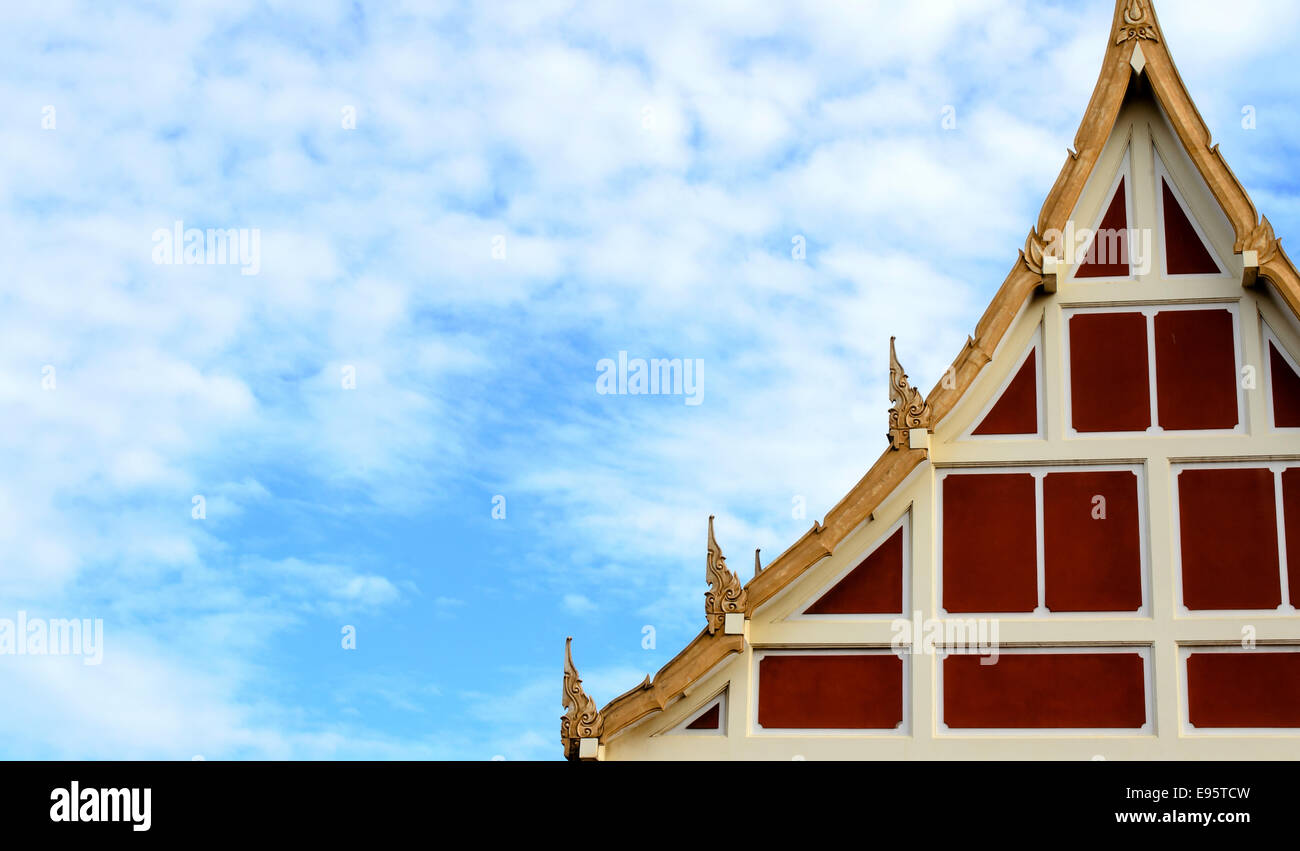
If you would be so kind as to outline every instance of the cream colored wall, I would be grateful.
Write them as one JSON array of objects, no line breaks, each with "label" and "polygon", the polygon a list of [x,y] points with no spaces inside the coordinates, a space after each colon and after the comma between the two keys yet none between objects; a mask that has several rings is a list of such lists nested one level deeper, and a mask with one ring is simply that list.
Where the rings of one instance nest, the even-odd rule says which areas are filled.
[{"label": "cream colored wall", "polygon": [[[1266,417],[1265,383],[1246,393],[1246,428],[1244,434],[1069,438],[1064,420],[1063,312],[1071,307],[1133,303],[1150,304],[1218,301],[1238,304],[1243,359],[1262,377],[1261,317],[1292,354],[1300,354],[1300,326],[1268,289],[1247,290],[1240,287],[1241,260],[1232,254],[1232,232],[1153,103],[1127,106],[1073,217],[1080,226],[1091,226],[1099,216],[1127,144],[1132,142],[1133,202],[1139,227],[1155,222],[1157,211],[1151,147],[1155,145],[1230,276],[1162,281],[1158,258],[1150,274],[1134,282],[1103,284],[1064,278],[1056,295],[1030,298],[989,364],[963,400],[934,430],[930,458],[837,549],[752,615],[745,652],[730,658],[675,704],[614,736],[605,746],[606,759],[1112,759],[1300,759],[1300,735],[1228,735],[1185,732],[1179,647],[1240,644],[1244,626],[1254,626],[1259,644],[1300,644],[1300,615],[1263,612],[1242,616],[1180,614],[1174,574],[1176,531],[1171,521],[1175,463],[1207,460],[1300,460],[1300,435],[1272,431]],[[755,727],[755,651],[787,648],[888,648],[894,635],[890,618],[798,618],[798,613],[832,580],[855,565],[884,532],[910,511],[910,611],[926,619],[941,618],[937,589],[936,472],[981,465],[1064,464],[1140,464],[1144,466],[1149,572],[1149,616],[1028,616],[1000,619],[1000,644],[1005,648],[1045,645],[1149,647],[1154,691],[1150,731],[1140,734],[1061,735],[1038,732],[974,735],[940,730],[937,702],[939,656],[909,653],[904,666],[911,695],[907,733],[773,735]],[[1045,439],[961,439],[1009,377],[1041,326],[1045,382]],[[668,732],[726,687],[727,736],[682,735]]]}]

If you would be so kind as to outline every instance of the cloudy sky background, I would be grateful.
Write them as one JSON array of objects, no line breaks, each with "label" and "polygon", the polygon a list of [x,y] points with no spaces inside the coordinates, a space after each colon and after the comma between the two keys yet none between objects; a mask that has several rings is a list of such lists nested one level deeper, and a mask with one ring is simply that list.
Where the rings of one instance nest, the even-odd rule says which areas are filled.
[{"label": "cloudy sky background", "polygon": [[[49,0],[0,10],[0,231],[6,263],[0,301],[0,614],[104,619],[104,662],[0,655],[0,758],[556,758],[563,637],[571,633],[587,689],[602,704],[666,662],[701,628],[706,516],[715,512],[720,545],[746,578],[755,546],[774,558],[838,500],[884,449],[888,336],[893,334],[915,382],[928,389],[958,351],[1016,256],[1072,141],[1106,47],[1112,2],[961,2],[398,3],[286,0],[110,4]],[[1158,11],[1181,71],[1231,165],[1282,236],[1300,234],[1299,6],[1284,0],[1164,0]],[[596,395],[596,362],[619,354],[703,359],[703,399]],[[261,267],[154,265],[152,234],[179,219],[188,227],[261,229]],[[341,649],[342,626],[356,626],[357,650]],[[1256,107],[1257,130],[1241,128],[1244,105]],[[207,519],[191,518],[193,496],[206,497]],[[43,367],[54,366],[57,389],[42,390]],[[505,497],[506,519],[492,519],[493,496]],[[342,389],[343,367],[355,368],[357,389]],[[644,626],[656,628],[656,649],[642,649]],[[806,259],[791,258],[793,237],[806,240]],[[44,107],[55,107],[56,129],[42,129]]]}]

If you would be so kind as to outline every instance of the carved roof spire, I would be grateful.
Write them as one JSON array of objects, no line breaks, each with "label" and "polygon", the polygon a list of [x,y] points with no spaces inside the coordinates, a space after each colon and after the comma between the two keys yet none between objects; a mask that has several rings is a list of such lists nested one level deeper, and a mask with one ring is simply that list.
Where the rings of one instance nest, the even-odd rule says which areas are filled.
[{"label": "carved roof spire", "polygon": [[909,430],[915,428],[929,428],[930,410],[926,401],[919,391],[910,385],[908,378],[897,357],[895,347],[895,338],[891,336],[890,347],[890,391],[891,407],[889,413],[889,439],[891,448],[897,450],[909,447]]},{"label": "carved roof spire", "polygon": [[562,705],[567,709],[561,719],[561,739],[567,757],[572,758],[576,756],[578,741],[583,738],[599,738],[603,731],[604,720],[595,703],[582,687],[580,678],[572,660],[571,649],[572,636],[566,639]]},{"label": "carved roof spire", "polygon": [[760,557],[761,549],[756,548],[755,552],[754,575],[756,577],[760,574],[762,569]]},{"label": "carved roof spire", "polygon": [[707,626],[708,633],[713,634],[724,627],[726,613],[744,613],[747,608],[747,594],[737,576],[727,568],[724,556],[715,538],[713,524],[714,516],[710,515],[708,525],[708,547],[706,569],[706,578],[710,588],[705,594]]}]

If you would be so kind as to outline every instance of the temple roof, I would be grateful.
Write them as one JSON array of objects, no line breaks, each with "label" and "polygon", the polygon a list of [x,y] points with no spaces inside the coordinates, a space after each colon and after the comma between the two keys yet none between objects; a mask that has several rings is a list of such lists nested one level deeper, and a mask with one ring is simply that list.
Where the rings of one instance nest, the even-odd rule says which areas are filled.
[{"label": "temple roof", "polygon": [[[992,356],[1024,302],[1040,288],[1056,292],[1056,264],[1042,235],[1065,228],[1114,126],[1131,86],[1144,80],[1235,232],[1234,251],[1244,262],[1243,286],[1272,286],[1294,315],[1300,318],[1300,277],[1266,218],[1261,218],[1248,194],[1227,165],[1177,71],[1151,0],[1117,0],[1100,75],[1067,159],[1014,265],[941,383],[924,398],[926,424],[931,428],[951,412]],[[927,450],[896,439],[891,428],[891,444],[854,488],[817,524],[743,587],[746,617],[827,556],[881,504],[927,456]],[[712,628],[712,623],[654,676],[609,702],[600,712],[605,739],[653,712],[659,711],[744,646],[744,636]]]}]

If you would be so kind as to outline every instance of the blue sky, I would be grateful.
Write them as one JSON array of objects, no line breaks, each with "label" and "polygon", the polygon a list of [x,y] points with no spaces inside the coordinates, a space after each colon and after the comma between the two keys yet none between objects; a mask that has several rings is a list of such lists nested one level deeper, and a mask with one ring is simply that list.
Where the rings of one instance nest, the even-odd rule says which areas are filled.
[{"label": "blue sky", "polygon": [[[957,352],[1012,263],[1062,163],[1097,76],[1113,6],[1110,2],[575,3],[223,2],[105,4],[49,1],[0,10],[1,229],[6,267],[0,302],[0,615],[104,619],[104,660],[0,655],[0,735],[0,758],[557,758],[563,638],[571,633],[586,686],[601,705],[665,664],[702,626],[706,518],[714,512],[721,548],[747,578],[755,546],[774,558],[838,500],[884,449],[888,336],[918,384],[929,388]],[[1296,69],[1300,8],[1281,0],[1158,3],[1176,60],[1227,159],[1282,236],[1300,233]],[[257,228],[261,269],[153,263],[153,233],[178,221],[197,228]],[[596,394],[597,362],[628,355],[703,360],[703,398]],[[343,626],[356,627],[356,650],[341,648]],[[1243,107],[1255,106],[1256,129],[1242,128]],[[193,496],[205,497],[206,518],[191,517]]]}]

